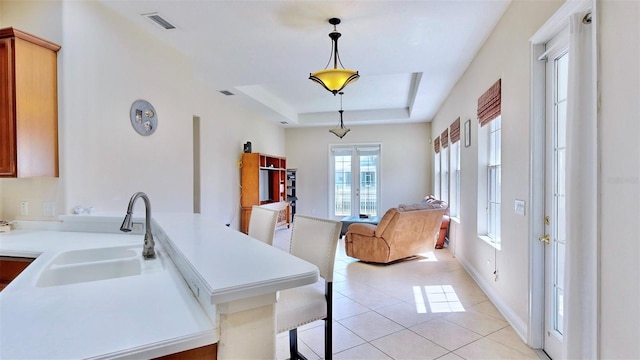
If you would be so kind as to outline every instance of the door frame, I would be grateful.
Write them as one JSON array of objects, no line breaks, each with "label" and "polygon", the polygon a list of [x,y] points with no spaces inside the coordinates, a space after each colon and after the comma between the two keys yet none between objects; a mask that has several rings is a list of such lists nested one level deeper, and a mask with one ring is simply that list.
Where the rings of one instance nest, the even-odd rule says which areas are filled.
[{"label": "door frame", "polygon": [[530,141],[529,214],[528,218],[529,226],[529,286],[528,323],[526,341],[528,345],[535,349],[542,349],[544,345],[545,317],[545,245],[538,240],[539,236],[544,236],[545,196],[545,130],[546,108],[546,63],[542,60],[545,55],[545,44],[567,26],[569,17],[574,13],[586,11],[592,9],[593,0],[566,1],[530,39],[530,125]]},{"label": "door frame", "polygon": [[[378,216],[380,216],[381,206],[381,185],[382,181],[381,176],[382,162],[381,158],[382,144],[381,142],[368,142],[364,143],[332,143],[328,144],[328,185],[328,196],[327,217],[330,219],[340,220],[342,217],[334,215],[333,208],[335,200],[335,172],[332,149],[335,147],[340,147],[345,148],[352,147],[354,155],[357,155],[357,147],[378,147],[378,175],[376,187],[377,195],[377,210]],[[360,181],[359,174],[356,175],[352,174],[351,182],[353,187],[354,184],[358,186]],[[352,194],[352,215],[356,205],[355,202]]]}]

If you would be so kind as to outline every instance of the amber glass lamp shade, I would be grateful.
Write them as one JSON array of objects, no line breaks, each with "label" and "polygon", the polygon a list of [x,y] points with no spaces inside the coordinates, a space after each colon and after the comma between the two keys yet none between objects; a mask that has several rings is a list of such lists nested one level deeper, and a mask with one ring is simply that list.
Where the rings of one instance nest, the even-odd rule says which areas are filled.
[{"label": "amber glass lamp shade", "polygon": [[358,72],[356,71],[345,69],[336,68],[334,69],[326,69],[311,73],[309,79],[318,83],[335,95],[347,85],[358,80],[359,76]]}]

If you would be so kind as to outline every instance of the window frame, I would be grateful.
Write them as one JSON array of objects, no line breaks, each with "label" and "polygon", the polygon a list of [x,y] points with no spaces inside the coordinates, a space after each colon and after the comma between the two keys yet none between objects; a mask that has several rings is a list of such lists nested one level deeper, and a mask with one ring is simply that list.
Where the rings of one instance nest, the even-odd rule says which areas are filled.
[{"label": "window frame", "polygon": [[501,115],[499,115],[487,122],[485,126],[480,127],[478,133],[478,163],[479,167],[478,176],[478,237],[498,250],[501,248],[501,216],[502,212],[501,189],[501,145],[502,141],[501,120]]},{"label": "window frame", "polygon": [[460,147],[461,141],[457,141],[449,145],[451,149],[451,152],[449,156],[450,167],[449,180],[449,185],[450,189],[449,194],[450,204],[449,202],[450,212],[451,217],[459,217],[460,201]]},{"label": "window frame", "polygon": [[440,149],[440,155],[440,196],[436,199],[449,203],[450,188],[449,175],[449,148],[448,146]]},{"label": "window frame", "polygon": [[440,152],[436,152],[434,155],[434,192],[433,196],[437,199],[440,199],[440,185],[441,175]]},{"label": "window frame", "polygon": [[487,192],[487,207],[488,211],[487,222],[487,236],[491,238],[495,242],[500,242],[501,213],[500,209],[501,205],[501,118],[499,115],[488,124],[489,139],[488,146],[489,162],[487,166],[487,172],[488,176],[487,183],[488,187]]}]

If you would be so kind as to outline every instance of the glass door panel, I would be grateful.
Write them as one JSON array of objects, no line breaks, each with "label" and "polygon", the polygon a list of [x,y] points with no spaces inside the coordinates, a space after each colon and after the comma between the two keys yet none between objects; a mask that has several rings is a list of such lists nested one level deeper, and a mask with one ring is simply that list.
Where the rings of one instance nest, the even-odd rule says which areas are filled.
[{"label": "glass door panel", "polygon": [[567,86],[568,64],[567,45],[552,41],[547,47],[552,47],[554,51],[549,53],[549,59],[547,63],[547,95],[546,146],[545,167],[546,171],[545,192],[545,224],[547,244],[545,250],[545,322],[544,351],[552,358],[560,359],[562,355],[564,303],[564,281],[566,226],[565,195],[566,139]]},{"label": "glass door panel", "polygon": [[377,217],[379,204],[379,165],[380,145],[357,146],[341,146],[331,147],[331,171],[333,175],[331,179],[333,183],[330,188],[331,208],[331,217],[338,219],[348,216],[357,216],[364,214]]}]

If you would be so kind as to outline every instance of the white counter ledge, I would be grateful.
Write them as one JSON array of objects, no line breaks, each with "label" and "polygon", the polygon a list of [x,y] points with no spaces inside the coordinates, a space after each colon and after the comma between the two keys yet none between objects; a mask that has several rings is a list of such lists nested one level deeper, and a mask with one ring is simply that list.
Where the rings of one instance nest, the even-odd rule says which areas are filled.
[{"label": "white counter ledge", "polygon": [[49,287],[34,287],[35,279],[53,256],[61,251],[80,248],[137,244],[142,249],[143,235],[123,235],[116,232],[123,217],[63,216],[60,229],[78,228],[87,231],[93,227],[103,232],[115,227],[113,234],[58,231],[14,231],[0,235],[0,255],[33,257],[42,254],[0,294],[0,358],[99,358],[159,356],[218,342],[218,358],[275,358],[275,305],[277,291],[316,282],[319,273],[315,266],[278,249],[264,244],[237,231],[194,214],[153,214],[152,228],[160,254],[169,265],[166,271],[156,274]]},{"label": "white counter ledge", "polygon": [[[291,255],[279,249],[251,238],[244,234],[220,224],[211,223],[197,215],[187,214],[158,214],[153,217],[172,245],[190,265],[196,276],[201,279],[203,288],[198,288],[202,299],[204,290],[209,298],[209,303],[218,304],[262,295],[289,288],[310,284],[318,281],[318,271],[316,266]],[[161,238],[163,234],[153,234]]]}]

